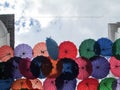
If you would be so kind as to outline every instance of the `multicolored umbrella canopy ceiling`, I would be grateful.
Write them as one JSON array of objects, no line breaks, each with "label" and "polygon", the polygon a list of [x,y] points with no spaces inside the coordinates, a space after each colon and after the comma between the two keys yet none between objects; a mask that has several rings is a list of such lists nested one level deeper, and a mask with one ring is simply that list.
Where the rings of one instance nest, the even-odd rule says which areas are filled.
[{"label": "multicolored umbrella canopy ceiling", "polygon": [[10,46],[6,45],[2,45],[4,46],[0,47],[0,62],[5,62],[9,60],[10,58],[14,56],[13,51],[13,50]]},{"label": "multicolored umbrella canopy ceiling", "polygon": [[58,58],[59,50],[58,45],[55,40],[54,40],[51,38],[47,38],[46,40],[46,44],[49,55],[53,60],[57,60]]},{"label": "multicolored umbrella canopy ceiling", "polygon": [[84,57],[88,59],[92,58],[92,57],[100,55],[100,47],[98,43],[93,39],[87,39],[83,41],[82,41],[81,45],[79,47],[79,53],[81,57]]},{"label": "multicolored umbrella canopy ceiling", "polygon": [[14,52],[14,56],[24,58],[32,58],[32,48],[27,44],[19,44],[19,45],[15,47]]},{"label": "multicolored umbrella canopy ceiling", "polygon": [[92,68],[93,68],[91,76],[92,76],[98,79],[101,79],[105,77],[109,74],[110,66],[110,65],[107,59],[103,57],[99,56],[97,57],[95,57],[91,59],[92,63]]},{"label": "multicolored umbrella canopy ceiling", "polygon": [[92,66],[91,62],[87,59],[82,57],[78,57],[78,59],[77,57],[75,61],[78,65],[79,69],[79,73],[77,77],[77,78],[81,80],[86,79],[91,75],[92,71]]},{"label": "multicolored umbrella canopy ceiling", "polygon": [[113,43],[110,39],[106,38],[101,38],[97,40],[97,42],[100,46],[101,53],[100,54],[104,56],[112,56],[112,47]]},{"label": "multicolored umbrella canopy ceiling", "polygon": [[62,42],[59,46],[59,59],[64,58],[68,58],[75,59],[77,55],[77,48],[73,42],[69,41],[66,41]]}]

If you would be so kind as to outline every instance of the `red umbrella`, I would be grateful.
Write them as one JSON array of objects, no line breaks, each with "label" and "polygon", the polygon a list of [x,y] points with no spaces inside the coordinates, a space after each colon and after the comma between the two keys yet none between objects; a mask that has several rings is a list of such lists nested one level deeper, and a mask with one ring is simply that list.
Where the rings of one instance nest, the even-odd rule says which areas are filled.
[{"label": "red umbrella", "polygon": [[91,75],[92,71],[92,65],[90,61],[84,58],[80,57],[78,57],[78,59],[77,57],[75,61],[78,65],[79,69],[79,73],[77,77],[77,78],[82,80],[87,78]]},{"label": "red umbrella", "polygon": [[1,62],[5,62],[9,60],[12,56],[13,58],[13,50],[10,46],[6,45],[2,45],[4,46],[0,47],[0,60]]},{"label": "red umbrella", "polygon": [[79,83],[77,87],[77,90],[98,90],[99,83],[97,79],[91,78],[87,78],[89,79],[86,79],[80,82]]},{"label": "red umbrella", "polygon": [[77,55],[77,49],[74,43],[69,41],[66,41],[62,42],[59,46],[59,58],[70,58],[75,59]]},{"label": "red umbrella", "polygon": [[41,56],[49,56],[47,49],[46,44],[45,42],[40,42],[36,44],[33,49],[33,57],[39,56],[43,55]]}]

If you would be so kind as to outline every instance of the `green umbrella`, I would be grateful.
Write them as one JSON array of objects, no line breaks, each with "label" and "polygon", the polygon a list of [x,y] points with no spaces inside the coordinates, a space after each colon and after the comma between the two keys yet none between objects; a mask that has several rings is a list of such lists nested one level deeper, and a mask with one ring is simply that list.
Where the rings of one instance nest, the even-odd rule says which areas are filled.
[{"label": "green umbrella", "polygon": [[83,41],[79,47],[79,52],[80,56],[84,57],[88,59],[89,59],[100,54],[100,47],[98,43],[93,39],[87,39]]},{"label": "green umbrella", "polygon": [[99,85],[99,90],[113,90],[113,86],[115,85],[113,85],[116,80],[115,78],[111,77],[107,78],[106,78],[101,81]]},{"label": "green umbrella", "polygon": [[120,59],[120,38],[118,39],[113,43],[112,50],[113,56],[115,56],[119,61]]}]

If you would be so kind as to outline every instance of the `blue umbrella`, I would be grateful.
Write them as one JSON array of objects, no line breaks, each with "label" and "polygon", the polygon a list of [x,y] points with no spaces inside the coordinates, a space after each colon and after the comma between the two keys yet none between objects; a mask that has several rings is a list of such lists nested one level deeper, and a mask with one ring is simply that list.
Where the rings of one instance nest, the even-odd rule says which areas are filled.
[{"label": "blue umbrella", "polygon": [[101,38],[97,40],[97,42],[100,46],[100,49],[101,53],[100,54],[104,56],[112,56],[112,46],[113,44],[111,40],[107,38]]},{"label": "blue umbrella", "polygon": [[46,43],[47,49],[49,54],[52,59],[57,60],[59,52],[58,46],[55,40],[51,39],[52,38],[48,38],[46,39]]},{"label": "blue umbrella", "polygon": [[99,57],[95,57],[91,59],[92,63],[92,69],[93,67],[92,75],[94,78],[101,79],[105,77],[109,74],[110,66],[110,65],[107,59],[103,58],[105,57],[97,56]]}]

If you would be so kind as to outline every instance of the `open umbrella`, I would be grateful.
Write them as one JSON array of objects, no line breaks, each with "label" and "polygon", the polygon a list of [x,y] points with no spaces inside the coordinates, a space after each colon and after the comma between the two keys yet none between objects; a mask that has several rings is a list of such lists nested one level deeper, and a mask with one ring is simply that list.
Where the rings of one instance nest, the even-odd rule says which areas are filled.
[{"label": "open umbrella", "polygon": [[92,63],[92,69],[93,67],[92,74],[91,75],[96,78],[99,79],[101,79],[105,77],[109,74],[110,66],[110,65],[107,59],[103,58],[105,57],[97,56],[99,57],[95,57],[91,59]]},{"label": "open umbrella", "polygon": [[116,83],[117,81],[116,85],[116,88],[113,90],[120,90],[120,78],[118,79],[117,79]]},{"label": "open umbrella", "polygon": [[[77,90],[98,90],[99,83],[97,79],[93,78],[87,78],[89,79],[84,79],[84,80],[78,83]],[[103,90],[105,90],[104,88]]]},{"label": "open umbrella", "polygon": [[19,69],[22,75],[27,78],[30,79],[34,79],[35,78],[32,74],[30,70],[30,66],[31,62],[29,58],[23,58],[25,59],[21,59],[19,63]]},{"label": "open umbrella", "polygon": [[13,79],[9,79],[3,80],[0,79],[0,90],[10,90],[11,85],[13,81]]},{"label": "open umbrella", "polygon": [[104,56],[112,56],[112,46],[113,44],[111,40],[107,38],[101,38],[97,40],[97,42],[100,46],[100,49],[101,53],[100,54]]},{"label": "open umbrella", "polygon": [[45,42],[40,42],[36,44],[33,49],[33,56],[34,58],[38,56],[42,56],[40,55],[44,56],[48,56],[47,57],[49,56],[48,53],[47,49],[46,44]]},{"label": "open umbrella", "polygon": [[46,40],[46,44],[49,55],[53,60],[57,60],[58,58],[59,50],[58,45],[55,40],[51,39],[52,38],[47,38]]},{"label": "open umbrella", "polygon": [[43,78],[47,77],[50,73],[52,69],[52,63],[51,63],[49,58],[44,56],[38,56],[34,58],[31,63],[30,67],[31,73],[32,71],[33,76],[41,78]]},{"label": "open umbrella", "polygon": [[81,57],[85,57],[85,58],[89,59],[95,56],[98,56],[100,53],[100,47],[98,43],[93,39],[87,39],[83,41],[82,42],[79,47],[79,53]]},{"label": "open umbrella", "polygon": [[113,86],[112,88],[113,84],[113,82],[117,80],[116,79],[112,77],[108,77],[110,78],[106,78],[102,80],[101,81],[99,85],[99,89],[97,90],[113,90]]},{"label": "open umbrella", "polygon": [[0,47],[0,62],[4,62],[8,61],[12,56],[13,58],[13,50],[10,46],[6,45],[2,45],[4,46]]},{"label": "open umbrella", "polygon": [[43,83],[43,90],[57,90],[55,83],[55,78],[47,78]]},{"label": "open umbrella", "polygon": [[14,51],[14,55],[17,57],[26,58],[32,58],[32,48],[27,44],[19,44],[19,45],[15,47]]},{"label": "open umbrella", "polygon": [[120,38],[118,39],[113,43],[112,50],[113,56],[117,58],[119,61],[120,59]]},{"label": "open umbrella", "polygon": [[114,56],[110,58],[110,69],[113,75],[117,77],[120,77],[120,60],[117,60]]},{"label": "open umbrella", "polygon": [[60,60],[62,58],[68,58],[75,59],[77,55],[77,48],[73,42],[69,41],[66,41],[62,42],[59,46],[59,56]]},{"label": "open umbrella", "polygon": [[72,59],[70,58],[62,58],[64,59],[60,59],[57,64],[57,70],[62,71],[59,77],[63,78],[63,80],[71,80],[77,77],[77,76],[79,72],[78,64]]},{"label": "open umbrella", "polygon": [[79,69],[79,73],[77,77],[78,79],[82,80],[87,78],[91,75],[92,71],[92,65],[90,61],[82,57],[78,57],[78,59],[77,57],[75,61],[78,65]]}]

